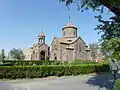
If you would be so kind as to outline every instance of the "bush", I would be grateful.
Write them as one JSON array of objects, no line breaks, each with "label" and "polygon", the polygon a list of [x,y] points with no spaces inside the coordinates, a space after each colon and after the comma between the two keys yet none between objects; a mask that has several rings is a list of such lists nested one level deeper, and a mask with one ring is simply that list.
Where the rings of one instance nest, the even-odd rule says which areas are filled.
[{"label": "bush", "polygon": [[38,65],[60,65],[65,64],[60,61],[56,61],[42,60],[4,60],[1,62],[6,63],[10,63],[14,66],[18,65],[22,66],[29,65],[35,65],[33,64]]},{"label": "bush", "polygon": [[0,66],[12,66],[12,64],[10,63],[0,63]]},{"label": "bush", "polygon": [[104,72],[109,71],[109,65],[107,64],[85,64],[83,65],[54,65],[56,66],[52,65],[44,66],[45,65],[39,66],[0,66],[0,78],[16,79],[19,78],[37,78],[51,76],[62,76],[75,75],[86,74],[96,72]]},{"label": "bush", "polygon": [[87,60],[81,60],[77,59],[75,60],[70,63],[71,65],[82,64],[96,64],[96,62],[95,61]]},{"label": "bush", "polygon": [[[20,65],[19,66],[34,65],[73,65],[86,64],[97,64],[99,63],[89,60],[75,60],[71,62],[65,61],[57,61],[43,60],[4,60],[1,62],[6,63],[10,63],[14,66],[18,65],[16,66]],[[103,62],[102,61],[102,63],[103,63]],[[105,63],[105,62],[104,61],[104,63]]]},{"label": "bush", "polygon": [[113,90],[120,90],[120,79],[119,79],[115,80],[115,81],[114,85]]}]

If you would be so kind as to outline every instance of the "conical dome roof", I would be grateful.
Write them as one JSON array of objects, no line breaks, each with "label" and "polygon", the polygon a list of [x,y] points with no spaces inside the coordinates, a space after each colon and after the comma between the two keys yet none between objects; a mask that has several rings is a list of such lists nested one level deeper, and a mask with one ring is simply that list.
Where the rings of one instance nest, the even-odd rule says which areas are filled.
[{"label": "conical dome roof", "polygon": [[64,27],[75,27],[70,20]]},{"label": "conical dome roof", "polygon": [[77,27],[76,26],[72,24],[72,21],[68,21],[68,22],[64,27],[62,30],[65,28],[73,28],[77,29]]},{"label": "conical dome roof", "polygon": [[45,36],[43,32],[40,32],[38,36]]}]

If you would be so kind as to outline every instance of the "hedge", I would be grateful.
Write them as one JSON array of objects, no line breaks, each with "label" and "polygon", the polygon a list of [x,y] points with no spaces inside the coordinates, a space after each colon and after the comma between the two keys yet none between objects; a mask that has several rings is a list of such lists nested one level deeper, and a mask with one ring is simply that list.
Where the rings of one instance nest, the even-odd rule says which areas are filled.
[{"label": "hedge", "polygon": [[0,66],[0,77],[1,79],[5,78],[10,79],[27,78],[38,78],[50,76],[61,76],[76,75],[85,74],[97,72],[106,72],[110,70],[109,65],[107,64],[87,64],[89,65],[85,64],[87,65],[59,65],[53,66],[55,65],[41,66]]},{"label": "hedge", "polygon": [[120,90],[120,79],[119,79],[115,80],[115,81],[114,85],[113,90]]},{"label": "hedge", "polygon": [[[45,60],[4,60],[1,62],[6,63],[8,63],[13,65],[14,66],[18,65],[22,66],[29,65],[35,65],[33,64],[38,65],[68,65],[68,61],[57,61],[53,60],[55,61]],[[69,64],[73,65],[82,64],[98,64],[96,62],[88,60],[75,60],[69,63]]]},{"label": "hedge", "polygon": [[81,60],[77,59],[75,60],[70,63],[71,65],[82,64],[94,64],[99,63],[94,61],[88,60]]},{"label": "hedge", "polygon": [[43,60],[4,60],[1,62],[6,63],[10,63],[14,66],[18,65],[22,66],[29,65],[35,65],[33,64],[38,65],[59,65],[66,64],[68,63],[64,61],[64,62],[59,61],[55,61]]},{"label": "hedge", "polygon": [[12,64],[10,63],[4,63],[0,64],[0,66],[12,66]]}]

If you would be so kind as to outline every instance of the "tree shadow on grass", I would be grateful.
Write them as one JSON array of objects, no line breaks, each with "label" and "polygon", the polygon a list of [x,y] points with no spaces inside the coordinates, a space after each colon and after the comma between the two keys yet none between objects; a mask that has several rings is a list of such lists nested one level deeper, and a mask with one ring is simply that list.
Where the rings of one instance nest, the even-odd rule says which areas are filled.
[{"label": "tree shadow on grass", "polygon": [[[113,83],[114,85],[112,73],[108,72],[110,73],[101,73],[97,74],[89,79],[86,83],[91,85],[95,85],[99,86],[98,89],[99,90],[103,90],[100,88],[107,88],[105,89],[104,90],[112,90],[113,90]],[[118,78],[120,78],[120,74],[118,74]]]}]

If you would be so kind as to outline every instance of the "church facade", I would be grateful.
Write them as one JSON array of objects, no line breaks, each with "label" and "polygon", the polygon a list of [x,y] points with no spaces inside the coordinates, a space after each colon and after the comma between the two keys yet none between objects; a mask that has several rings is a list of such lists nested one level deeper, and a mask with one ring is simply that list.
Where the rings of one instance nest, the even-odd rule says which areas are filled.
[{"label": "church facade", "polygon": [[38,43],[33,45],[32,50],[33,48],[33,51],[31,57],[32,60],[48,60],[50,55],[49,54],[49,50],[50,52],[49,47],[46,43],[45,45],[45,36],[43,32],[41,32],[38,36]]},{"label": "church facade", "polygon": [[45,36],[43,32],[41,32],[38,36],[38,43],[36,43],[33,45],[34,46],[28,49],[24,49],[23,52],[25,56],[25,60],[49,60],[50,54],[49,52],[51,51],[49,49],[51,48],[46,44],[45,43]]},{"label": "church facade", "polygon": [[73,23],[69,20],[68,22],[62,29],[63,36],[61,37],[54,37],[52,41],[51,46],[48,46],[45,42],[45,36],[43,32],[41,32],[38,36],[38,43],[34,44],[33,47],[30,48],[26,50],[23,50],[23,54],[24,53],[26,57],[25,59],[28,60],[58,60],[71,61],[77,59],[91,60],[92,59],[91,56],[90,50],[86,45],[86,44],[83,39],[79,36],[77,34],[77,30],[78,30],[76,26],[72,24]]}]

